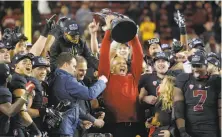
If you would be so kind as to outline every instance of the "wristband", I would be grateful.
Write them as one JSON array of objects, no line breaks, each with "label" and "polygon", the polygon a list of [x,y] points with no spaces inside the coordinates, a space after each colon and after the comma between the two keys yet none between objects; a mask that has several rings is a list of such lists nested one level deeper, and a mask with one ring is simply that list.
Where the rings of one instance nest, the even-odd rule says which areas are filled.
[{"label": "wristband", "polygon": [[27,98],[26,100],[23,96],[17,98],[20,98],[27,102]]},{"label": "wristband", "polygon": [[182,35],[186,35],[186,27],[180,27],[180,34]]}]

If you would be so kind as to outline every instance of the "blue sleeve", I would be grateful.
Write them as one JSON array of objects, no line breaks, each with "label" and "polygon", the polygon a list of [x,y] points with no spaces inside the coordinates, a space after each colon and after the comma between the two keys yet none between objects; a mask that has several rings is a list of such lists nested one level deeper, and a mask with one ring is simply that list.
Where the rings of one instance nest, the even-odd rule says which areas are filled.
[{"label": "blue sleeve", "polygon": [[83,120],[87,120],[93,123],[94,123],[95,119],[96,118],[91,115],[92,114],[85,112],[80,106],[79,111],[79,118]]},{"label": "blue sleeve", "polygon": [[72,97],[84,100],[89,100],[94,99],[106,88],[106,84],[103,81],[99,80],[92,86],[88,88],[89,87],[84,86],[75,79],[73,78],[69,78],[66,80],[65,87],[66,90]]}]

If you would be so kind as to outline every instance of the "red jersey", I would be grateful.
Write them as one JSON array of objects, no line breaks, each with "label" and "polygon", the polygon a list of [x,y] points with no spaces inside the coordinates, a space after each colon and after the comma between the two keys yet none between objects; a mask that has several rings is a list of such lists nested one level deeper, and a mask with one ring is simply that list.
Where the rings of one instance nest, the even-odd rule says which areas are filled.
[{"label": "red jersey", "polygon": [[104,100],[106,107],[115,117],[115,121],[112,122],[135,122],[137,121],[136,110],[136,103],[138,96],[139,92],[138,91],[138,85],[142,70],[143,54],[141,45],[137,36],[132,39],[129,43],[129,44],[132,48],[133,56],[132,55],[131,68],[131,73],[127,74],[126,76],[122,76],[113,74],[110,73],[110,46],[111,42],[110,37],[111,39],[110,30],[106,31],[104,39],[103,39],[101,48],[100,52],[100,56],[99,69],[98,68],[99,75],[105,75],[108,79],[107,87],[106,88],[104,93],[103,94]]}]

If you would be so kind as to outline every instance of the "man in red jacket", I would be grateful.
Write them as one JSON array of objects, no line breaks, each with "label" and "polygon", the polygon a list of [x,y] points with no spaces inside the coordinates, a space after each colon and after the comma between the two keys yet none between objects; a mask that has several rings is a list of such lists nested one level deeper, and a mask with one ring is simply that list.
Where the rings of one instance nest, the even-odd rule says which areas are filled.
[{"label": "man in red jacket", "polygon": [[141,127],[137,119],[136,111],[136,107],[138,95],[138,84],[142,70],[143,54],[141,45],[139,41],[138,36],[135,36],[129,43],[130,46],[132,46],[132,51],[131,72],[127,73],[128,70],[127,65],[127,61],[123,57],[117,56],[110,60],[109,52],[110,54],[111,34],[110,30],[111,26],[110,21],[115,18],[111,15],[108,15],[105,20],[106,20],[106,24],[108,29],[105,33],[100,52],[100,58],[98,71],[100,75],[105,75],[109,79],[105,91],[103,95],[105,105],[108,112],[106,112],[108,118],[111,118],[106,123],[109,130],[105,132],[111,132],[114,137],[134,137],[139,134]]}]

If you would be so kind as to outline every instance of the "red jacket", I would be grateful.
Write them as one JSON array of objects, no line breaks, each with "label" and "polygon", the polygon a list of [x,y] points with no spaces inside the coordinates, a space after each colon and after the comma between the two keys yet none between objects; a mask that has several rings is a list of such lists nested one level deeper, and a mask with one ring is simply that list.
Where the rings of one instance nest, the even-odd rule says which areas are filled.
[{"label": "red jacket", "polygon": [[142,70],[143,54],[141,45],[137,36],[132,39],[129,43],[129,44],[132,48],[133,56],[132,55],[131,69],[131,73],[129,73],[125,76],[116,75],[110,73],[110,48],[111,42],[110,37],[111,39],[110,30],[106,31],[104,39],[103,39],[101,48],[100,52],[99,69],[98,68],[99,75],[105,75],[108,79],[107,87],[106,88],[104,93],[103,94],[105,104],[107,109],[115,116],[115,120],[112,122],[135,122],[137,121],[136,110],[136,103],[139,92],[138,91],[138,84]]}]

